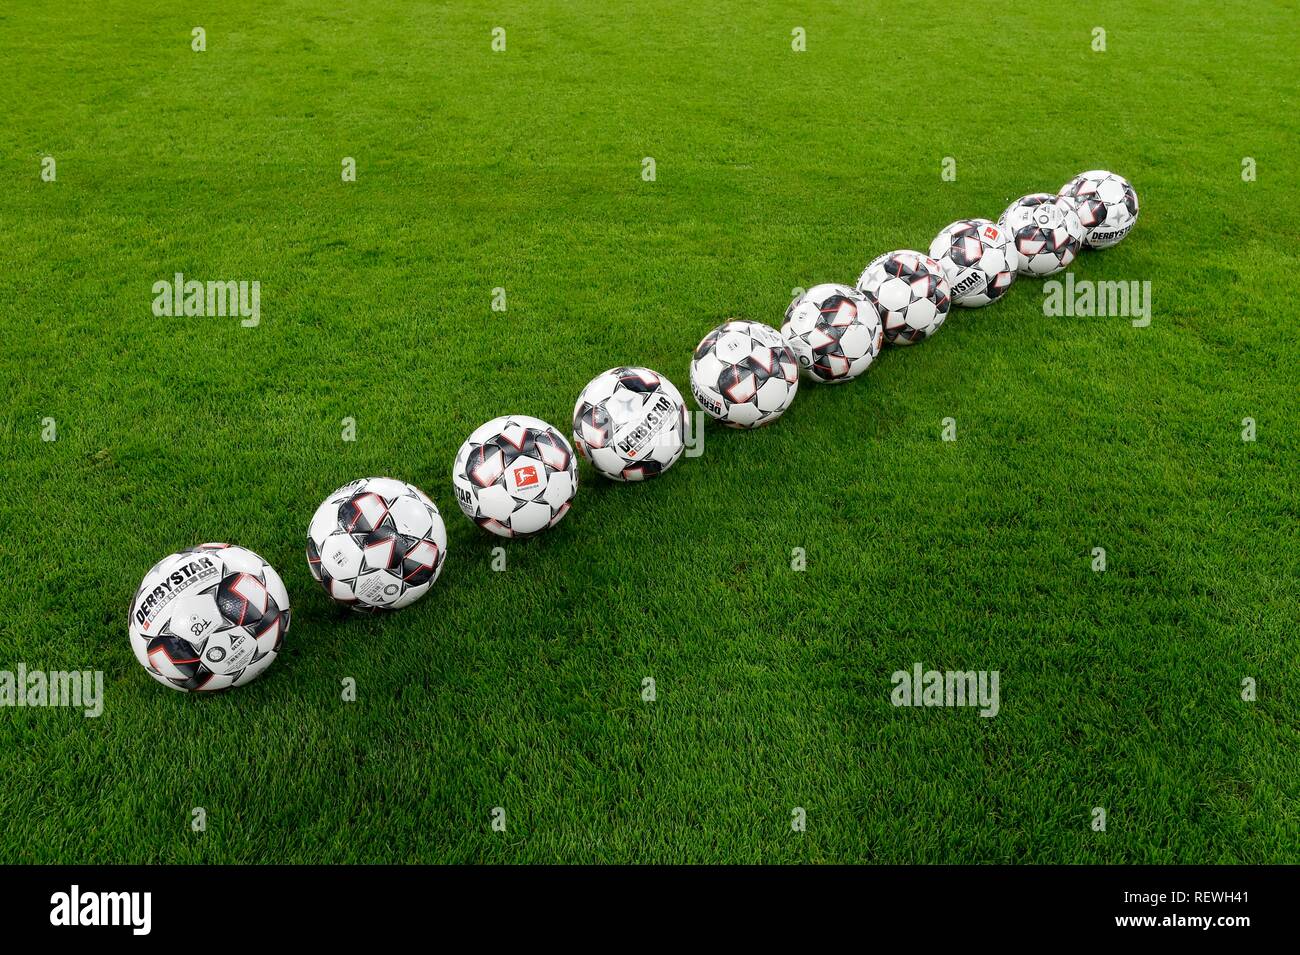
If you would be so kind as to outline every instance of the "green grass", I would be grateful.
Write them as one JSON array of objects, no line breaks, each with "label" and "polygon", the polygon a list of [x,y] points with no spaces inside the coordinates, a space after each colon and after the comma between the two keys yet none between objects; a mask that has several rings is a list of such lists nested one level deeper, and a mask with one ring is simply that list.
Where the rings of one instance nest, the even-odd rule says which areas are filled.
[{"label": "green grass", "polygon": [[[662,861],[667,862],[1300,862],[1296,273],[1297,12],[1284,3],[1090,4],[1084,14],[1022,7],[955,20],[952,4],[810,4],[779,12],[749,3],[504,2],[485,14],[455,3],[213,4],[161,15],[137,1],[13,6],[0,14],[0,323],[5,387],[0,395],[0,668],[103,669],[106,711],[0,709],[0,862]],[[844,388],[805,387],[779,424],[750,434],[709,427],[703,454],[644,487],[603,484],[586,468],[572,514],[540,539],[508,543],[508,571],[491,572],[493,540],[460,516],[448,477],[456,447],[483,420],[523,412],[564,426],[584,382],[616,363],[651,365],[685,388],[691,347],[730,315],[777,324],[795,286],[850,280],[880,251],[920,246],[955,217],[997,215],[1011,199],[1100,166],[1129,176],[1143,201],[1136,231],[1117,248],[1080,257],[1076,278],[1151,281],[1154,320],[1044,318],[1040,282],[1024,279],[989,309],[955,312],[932,342],[887,352],[866,377]],[[149,678],[130,654],[125,612],[142,575],[161,555],[209,539],[252,547],[286,578],[296,614],[281,657],[257,683],[214,698],[171,693]],[[366,620],[337,612],[310,578],[301,548],[308,517],[331,489],[369,473],[406,478],[433,495],[449,524],[450,556],[433,593],[400,615]],[[151,284],[174,274],[262,282],[262,322],[153,317]],[[1001,713],[891,707],[891,672],[925,667],[1001,671]],[[492,27],[507,28],[507,52],[490,51]],[[206,27],[207,52],[190,50],[191,27]],[[808,52],[791,52],[792,27],[807,29]],[[1090,50],[1092,26],[1106,27],[1108,51]],[[342,157],[356,157],[358,181],[341,182]],[[791,832],[791,808],[807,809],[807,832]],[[1258,182],[1241,181],[1242,157],[1258,161]],[[508,313],[490,310],[495,286],[507,288]],[[40,181],[45,155],[57,159],[57,182]],[[1092,547],[1107,549],[1108,570],[1091,571]],[[207,832],[190,831],[195,806],[208,810]],[[940,179],[942,157],[957,159],[957,181]],[[1242,677],[1258,681],[1258,700],[1242,702]],[[957,442],[939,440],[945,417],[957,419]],[[1258,441],[1241,441],[1242,418],[1256,419]],[[358,681],[358,702],[340,700],[345,677]]]}]

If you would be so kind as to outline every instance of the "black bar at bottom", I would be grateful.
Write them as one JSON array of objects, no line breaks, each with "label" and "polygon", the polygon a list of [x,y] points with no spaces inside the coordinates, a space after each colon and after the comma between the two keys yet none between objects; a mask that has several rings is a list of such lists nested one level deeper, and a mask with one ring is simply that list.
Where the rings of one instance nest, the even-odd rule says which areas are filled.
[{"label": "black bar at bottom", "polygon": [[77,933],[81,942],[114,936],[126,941],[223,939],[238,944],[247,924],[250,938],[277,926],[299,942],[375,941],[403,929],[439,924],[506,934],[515,931],[578,939],[604,925],[623,923],[629,930],[661,937],[677,922],[736,933],[765,932],[783,922],[819,931],[839,924],[855,934],[892,930],[997,939],[1117,936],[1187,938],[1194,934],[1230,944],[1244,934],[1286,926],[1294,867],[1043,867],[1039,866],[791,867],[275,867],[233,866],[133,867],[6,867],[0,873],[7,886],[0,899],[7,937]]}]

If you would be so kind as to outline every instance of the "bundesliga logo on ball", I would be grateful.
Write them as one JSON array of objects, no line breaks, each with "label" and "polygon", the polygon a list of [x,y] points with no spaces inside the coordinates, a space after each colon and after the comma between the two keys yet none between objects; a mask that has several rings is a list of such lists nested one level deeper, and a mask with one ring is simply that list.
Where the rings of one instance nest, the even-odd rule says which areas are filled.
[{"label": "bundesliga logo on ball", "polygon": [[929,249],[930,256],[939,263],[950,286],[953,303],[965,307],[982,307],[1003,296],[1015,281],[1020,257],[1008,234],[988,219],[963,219],[949,225],[936,236]]},{"label": "bundesliga logo on ball", "polygon": [[477,428],[461,446],[454,462],[452,477],[459,505],[468,518],[487,531],[503,537],[529,536],[556,525],[569,510],[578,486],[577,459],[566,438],[546,422],[530,416],[516,415],[496,418]]}]

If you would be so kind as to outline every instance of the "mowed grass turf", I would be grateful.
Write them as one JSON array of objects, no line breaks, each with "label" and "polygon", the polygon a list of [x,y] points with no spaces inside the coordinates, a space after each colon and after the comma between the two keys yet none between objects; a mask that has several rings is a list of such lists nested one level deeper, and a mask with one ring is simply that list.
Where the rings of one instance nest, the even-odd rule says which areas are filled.
[{"label": "mowed grass turf", "polygon": [[[1091,4],[1085,14],[1024,7],[955,18],[950,4],[814,4],[778,11],[742,2],[433,4],[205,4],[162,14],[138,1],[24,5],[0,13],[0,211],[4,507],[0,508],[0,668],[104,670],[105,711],[0,709],[0,860],[8,862],[1300,862],[1296,273],[1297,12],[1287,3]],[[728,316],[779,324],[794,287],[853,279],[879,252],[920,247],[954,218],[986,215],[1095,167],[1130,177],[1143,203],[1137,229],[1119,247],[1079,257],[1075,278],[1151,282],[1152,319],[1045,317],[1041,280],[1022,280],[989,309],[955,311],[931,342],[887,352],[862,380],[840,388],[805,386],[778,424],[749,434],[708,426],[703,453],[643,487],[604,483],[585,466],[572,513],[538,540],[505,542],[506,571],[492,571],[495,540],[461,517],[448,476],[457,446],[476,425],[503,413],[535,414],[567,431],[574,399],[591,376],[620,363],[658,368],[686,392],[691,348]],[[165,554],[209,539],[235,542],[263,554],[287,581],[295,615],[280,658],[257,683],[211,698],[170,692],[141,670],[127,643],[126,610],[144,572]],[[450,529],[449,558],[433,592],[412,608],[379,620],[340,613],[311,579],[302,550],[307,519],[335,486],[375,473],[411,480],[435,498]],[[892,672],[924,668],[1000,671],[1000,713],[891,706]],[[154,317],[152,285],[179,272],[192,279],[261,282],[261,320]],[[207,52],[191,51],[192,27],[206,28]],[[342,158],[356,158],[357,182],[341,182]],[[57,181],[40,180],[42,157],[56,158]]]}]

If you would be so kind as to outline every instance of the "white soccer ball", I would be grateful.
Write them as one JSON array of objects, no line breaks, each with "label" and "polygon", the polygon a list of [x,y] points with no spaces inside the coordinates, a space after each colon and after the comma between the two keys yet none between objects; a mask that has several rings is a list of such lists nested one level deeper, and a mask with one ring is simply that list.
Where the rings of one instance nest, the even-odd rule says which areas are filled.
[{"label": "white soccer ball", "polygon": [[813,286],[793,301],[786,311],[781,333],[794,353],[804,375],[815,382],[842,383],[857,377],[867,370],[883,347],[883,326],[876,308],[857,290],[841,284],[825,283]]},{"label": "white soccer ball", "polygon": [[1079,218],[1085,231],[1084,244],[1095,249],[1107,248],[1120,242],[1133,228],[1139,213],[1139,203],[1134,188],[1125,178],[1105,170],[1092,170],[1080,174],[1060,189],[1059,194],[1074,201]]},{"label": "white soccer ball", "polygon": [[858,279],[857,288],[876,309],[883,323],[885,341],[892,344],[907,345],[922,341],[935,333],[943,323],[950,308],[950,287],[941,267],[934,259],[913,250],[899,250],[880,255],[870,263]]},{"label": "white soccer ball", "polygon": [[584,388],[575,405],[573,416],[573,443],[602,476],[621,481],[637,481],[661,475],[681,457],[685,446],[686,407],[681,395],[671,382],[650,369],[638,367],[618,367],[599,374]]},{"label": "white soccer ball", "polygon": [[737,320],[725,323],[707,334],[695,349],[690,368],[690,377],[693,395],[705,412],[728,426],[738,428],[756,428],[776,421],[791,404],[797,391],[799,378],[797,358],[778,331],[762,323]]},{"label": "white soccer ball", "polygon": [[964,307],[981,307],[1003,296],[1016,279],[1019,255],[1009,234],[990,220],[977,218],[958,220],[940,231],[929,247],[929,256],[939,263],[949,283],[953,302]]},{"label": "white soccer ball", "polygon": [[129,620],[130,643],[137,659],[157,681],[180,691],[212,691],[249,683],[267,669],[276,656],[290,624],[290,605],[286,588],[275,570],[251,550],[222,543],[207,543],[166,557],[147,572],[132,602]]},{"label": "white soccer ball", "polygon": [[558,523],[568,511],[578,487],[577,458],[565,437],[548,423],[534,417],[515,415],[495,418],[475,430],[460,448],[453,466],[453,482],[461,509],[477,525],[502,537],[516,537],[537,533]]},{"label": "white soccer ball", "polygon": [[1018,268],[1019,274],[1041,276],[1054,274],[1069,266],[1081,248],[1084,231],[1072,200],[1044,193],[1023,196],[1011,204],[998,220],[998,225],[1011,234],[1020,257]]},{"label": "white soccer ball", "polygon": [[389,477],[373,477],[356,480],[332,492],[318,508],[308,526],[306,551],[310,572],[333,600],[358,612],[371,612],[402,609],[425,595],[439,576],[447,551],[447,537],[444,523],[435,504],[418,487]]}]

